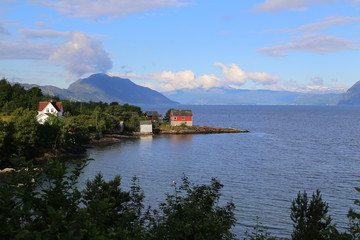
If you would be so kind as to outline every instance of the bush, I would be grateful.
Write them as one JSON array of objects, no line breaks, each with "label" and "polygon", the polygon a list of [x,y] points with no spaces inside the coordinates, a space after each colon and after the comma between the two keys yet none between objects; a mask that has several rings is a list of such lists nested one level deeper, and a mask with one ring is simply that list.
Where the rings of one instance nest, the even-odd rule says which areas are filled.
[{"label": "bush", "polygon": [[156,211],[144,208],[143,202],[144,196],[136,178],[133,179],[133,184],[130,191],[122,191],[121,186],[121,178],[117,175],[113,180],[105,181],[100,173],[93,180],[87,181],[85,190],[79,191],[77,178],[85,165],[85,161],[69,167],[62,162],[57,160],[51,161],[39,172],[32,164],[19,159],[19,170],[0,184],[0,239],[132,239],[136,240],[151,239],[234,239],[234,235],[229,231],[235,222],[234,205],[229,203],[223,207],[218,206],[222,186],[216,179],[212,180],[210,185],[195,185],[190,183],[186,177],[183,178],[183,184],[176,190],[175,195],[168,195],[166,202],[160,205],[161,214]]}]

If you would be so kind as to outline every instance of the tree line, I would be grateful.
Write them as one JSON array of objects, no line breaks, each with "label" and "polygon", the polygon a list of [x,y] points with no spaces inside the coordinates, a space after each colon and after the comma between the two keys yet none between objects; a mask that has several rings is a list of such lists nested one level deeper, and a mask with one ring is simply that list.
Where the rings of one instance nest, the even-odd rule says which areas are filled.
[{"label": "tree line", "polygon": [[[125,131],[131,132],[139,130],[139,121],[147,119],[142,111],[140,107],[127,104],[121,105],[116,102],[109,103],[97,102],[77,102],[66,100],[62,100],[57,97],[44,96],[39,88],[35,87],[26,90],[19,84],[11,84],[5,79],[1,79],[0,85],[0,167],[10,167],[17,163],[13,159],[20,157],[31,159],[44,153],[49,152],[55,153],[62,152],[75,152],[83,150],[80,146],[89,142],[91,138],[99,138],[102,134],[118,132],[120,127],[118,122],[122,121],[125,126]],[[45,124],[38,124],[35,118],[37,111],[38,103],[42,101],[61,101],[64,109],[65,109],[64,118],[51,117]]]}]

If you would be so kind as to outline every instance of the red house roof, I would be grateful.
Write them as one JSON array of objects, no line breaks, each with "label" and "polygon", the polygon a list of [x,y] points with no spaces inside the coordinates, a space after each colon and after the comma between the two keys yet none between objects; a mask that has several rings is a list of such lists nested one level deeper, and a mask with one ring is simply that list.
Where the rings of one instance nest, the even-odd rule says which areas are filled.
[{"label": "red house roof", "polygon": [[57,111],[61,111],[62,107],[62,102],[39,102],[38,109],[39,113],[41,110],[42,112],[44,108],[50,103],[51,103],[51,104]]},{"label": "red house roof", "polygon": [[190,110],[173,110],[175,109],[171,110],[170,114],[173,116],[192,116],[192,111]]}]

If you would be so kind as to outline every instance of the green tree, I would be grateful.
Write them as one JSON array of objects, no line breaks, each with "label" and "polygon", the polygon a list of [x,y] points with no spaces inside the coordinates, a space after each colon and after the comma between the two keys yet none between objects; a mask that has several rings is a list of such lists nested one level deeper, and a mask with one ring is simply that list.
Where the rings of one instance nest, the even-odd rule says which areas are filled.
[{"label": "green tree", "polygon": [[169,109],[166,113],[163,119],[165,122],[170,123],[170,114],[173,109]]},{"label": "green tree", "polygon": [[83,144],[88,143],[90,139],[89,136],[90,131],[89,130],[89,117],[86,115],[81,114],[83,115],[65,117],[64,121],[63,134],[63,138],[66,145],[65,148],[76,146]]},{"label": "green tree", "polygon": [[236,220],[234,216],[234,211],[235,207],[233,203],[229,202],[223,207],[219,206],[220,191],[223,186],[219,181],[213,178],[210,185],[195,185],[189,182],[188,178],[184,176],[182,179],[182,185],[178,188],[174,183],[175,191],[174,195],[167,194],[166,202],[161,204],[160,208],[162,212],[158,222],[154,224],[153,233],[153,239],[160,239],[186,240],[199,239],[235,239],[235,235],[231,231],[231,227],[235,225]]},{"label": "green tree", "polygon": [[37,151],[38,135],[38,124],[35,118],[36,112],[21,108],[17,108],[10,121],[13,127],[12,142],[19,156],[23,156],[30,157],[36,155]]},{"label": "green tree", "polygon": [[318,240],[329,239],[327,236],[331,230],[331,219],[328,215],[328,204],[322,200],[322,196],[319,190],[312,194],[312,198],[309,200],[306,192],[298,193],[297,198],[292,201],[291,210],[291,219],[293,222],[293,232],[291,236],[293,240]]},{"label": "green tree", "polygon": [[0,167],[5,167],[10,164],[9,163],[8,159],[13,152],[14,150],[14,146],[11,141],[12,127],[10,123],[8,122],[2,121],[0,118],[0,153],[1,151],[0,158]]},{"label": "green tree", "polygon": [[[360,213],[355,210],[354,208],[350,208],[349,212],[348,213],[348,218],[350,223],[349,230],[352,239],[360,239]],[[357,208],[360,207],[360,200],[356,200],[358,199],[354,200],[354,203]],[[360,188],[356,187],[355,190],[360,193]]]},{"label": "green tree", "polygon": [[41,89],[37,87],[33,87],[26,91],[26,92],[24,105],[21,107],[25,107],[28,109],[32,110],[36,110],[39,102],[41,101],[43,97]]},{"label": "green tree", "polygon": [[8,102],[11,100],[12,88],[9,82],[4,78],[1,80],[0,81],[0,109]]},{"label": "green tree", "polygon": [[50,151],[55,152],[59,150],[61,150],[65,143],[64,134],[63,132],[64,128],[64,123],[62,119],[62,118],[51,115],[45,122],[44,124],[39,124],[38,127],[38,136],[39,140],[38,143],[39,143],[38,147],[44,152]]},{"label": "green tree", "polygon": [[131,115],[129,119],[124,122],[125,128],[126,131],[131,132],[136,132],[140,130],[140,120],[139,116],[135,115]]},{"label": "green tree", "polygon": [[263,226],[259,219],[261,218],[257,217],[254,219],[256,220],[256,224],[253,228],[253,231],[249,232],[245,232],[245,234],[247,238],[244,238],[244,240],[246,239],[251,240],[276,240],[276,238],[275,237],[271,237],[267,227]]},{"label": "green tree", "polygon": [[86,224],[97,231],[91,231],[92,237],[94,237],[94,233],[98,237],[103,236],[107,239],[142,239],[144,232],[143,223],[141,214],[143,197],[142,192],[135,189],[139,189],[135,178],[133,188],[131,192],[122,191],[121,187],[121,180],[120,176],[116,176],[113,180],[106,182],[101,174],[97,174],[93,180],[86,182],[86,187],[83,192],[83,204],[85,205],[86,213],[91,221]]}]

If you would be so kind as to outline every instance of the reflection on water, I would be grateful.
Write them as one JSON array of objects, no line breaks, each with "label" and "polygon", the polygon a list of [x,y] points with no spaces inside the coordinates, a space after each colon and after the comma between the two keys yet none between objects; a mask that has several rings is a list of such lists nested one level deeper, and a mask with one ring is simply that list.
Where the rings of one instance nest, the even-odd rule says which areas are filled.
[{"label": "reflection on water", "polygon": [[255,224],[254,218],[259,215],[261,223],[270,228],[270,232],[279,236],[290,237],[292,225],[289,215],[291,202],[298,192],[305,190],[311,193],[317,189],[321,190],[324,200],[330,204],[330,213],[338,227],[346,228],[348,208],[353,207],[353,199],[358,198],[354,187],[360,187],[360,176],[358,170],[360,166],[360,139],[359,108],[334,107],[268,106],[193,106],[193,111],[198,125],[226,127],[230,126],[250,130],[250,133],[232,134],[148,136],[133,139],[125,139],[121,142],[107,147],[95,147],[89,150],[90,157],[95,159],[85,169],[80,181],[90,178],[100,171],[104,174],[105,180],[121,174],[123,186],[128,188],[134,175],[139,177],[141,187],[145,190],[146,202],[154,206],[165,199],[165,193],[173,191],[171,184],[174,180],[179,182],[184,173],[192,181],[198,184],[208,183],[212,177],[217,177],[224,186],[222,193],[225,200],[231,200],[235,203],[238,222],[235,232],[243,232],[245,226],[251,226]]},{"label": "reflection on water", "polygon": [[185,135],[171,135],[167,136],[170,142],[175,145],[182,144],[191,144],[192,139],[192,135],[188,134],[183,134]]},{"label": "reflection on water", "polygon": [[153,136],[151,135],[143,135],[145,136],[140,136],[140,143],[147,143],[152,141],[153,140]]}]

